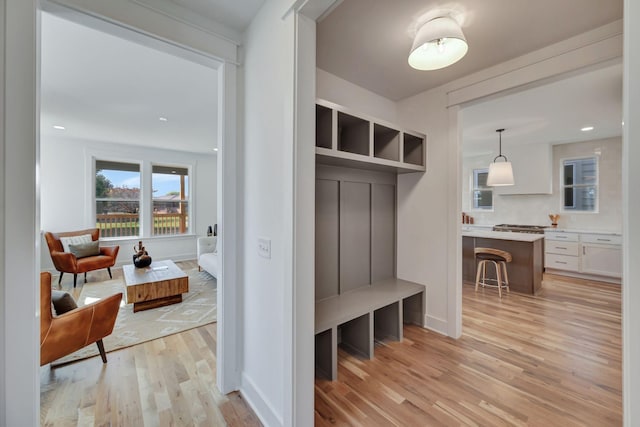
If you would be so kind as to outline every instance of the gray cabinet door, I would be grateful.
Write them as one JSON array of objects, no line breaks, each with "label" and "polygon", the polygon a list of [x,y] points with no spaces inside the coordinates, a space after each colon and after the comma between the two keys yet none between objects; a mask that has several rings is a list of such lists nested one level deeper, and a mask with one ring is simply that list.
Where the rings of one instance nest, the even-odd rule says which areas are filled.
[{"label": "gray cabinet door", "polygon": [[343,181],[340,190],[340,293],[346,292],[371,283],[371,185],[367,183]]},{"label": "gray cabinet door", "polygon": [[316,179],[316,192],[315,247],[316,251],[315,262],[315,299],[319,300],[339,294],[339,231],[339,182],[335,180]]}]

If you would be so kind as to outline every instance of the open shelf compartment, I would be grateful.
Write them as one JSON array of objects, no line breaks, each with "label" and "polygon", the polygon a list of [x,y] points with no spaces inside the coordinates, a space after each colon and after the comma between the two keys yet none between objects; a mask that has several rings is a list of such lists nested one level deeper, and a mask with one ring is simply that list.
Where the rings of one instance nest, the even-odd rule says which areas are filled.
[{"label": "open shelf compartment", "polygon": [[319,147],[330,149],[332,148],[332,136],[333,114],[332,109],[321,105],[316,105],[316,146]]},{"label": "open shelf compartment", "polygon": [[369,156],[369,135],[370,123],[369,121],[338,111],[338,150],[340,151]]},{"label": "open shelf compartment", "polygon": [[403,159],[404,163],[406,163],[421,166],[425,166],[425,139],[421,137],[415,136],[404,132],[403,145]]},{"label": "open shelf compartment", "polygon": [[400,131],[375,123],[374,126],[374,157],[379,158],[396,161],[400,161]]}]

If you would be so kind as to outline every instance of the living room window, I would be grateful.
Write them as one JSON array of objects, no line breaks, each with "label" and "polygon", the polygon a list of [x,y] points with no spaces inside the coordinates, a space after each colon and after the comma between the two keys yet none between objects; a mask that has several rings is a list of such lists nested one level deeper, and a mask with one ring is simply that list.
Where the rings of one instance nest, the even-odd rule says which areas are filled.
[{"label": "living room window", "polygon": [[146,162],[135,163],[101,160],[95,159],[95,190],[96,222],[103,238],[136,236],[140,237],[177,235],[190,233],[190,218],[189,214],[190,198],[189,167],[157,164],[150,165]]},{"label": "living room window", "polygon": [[472,202],[473,209],[480,210],[493,210],[493,191],[491,187],[487,186],[488,169],[473,169],[473,175]]},{"label": "living room window", "polygon": [[115,237],[140,236],[140,217],[141,183],[140,164],[109,161],[96,160],[95,169],[95,190],[96,222],[97,226],[101,231],[101,237]]},{"label": "living room window", "polygon": [[564,211],[579,212],[596,212],[598,203],[598,163],[596,157],[589,157],[563,160],[561,173],[562,191],[562,207]]},{"label": "living room window", "polygon": [[152,182],[153,194],[152,198],[153,226],[152,231],[154,235],[181,234],[186,234],[189,230],[189,174],[187,168],[170,166],[152,165]]}]

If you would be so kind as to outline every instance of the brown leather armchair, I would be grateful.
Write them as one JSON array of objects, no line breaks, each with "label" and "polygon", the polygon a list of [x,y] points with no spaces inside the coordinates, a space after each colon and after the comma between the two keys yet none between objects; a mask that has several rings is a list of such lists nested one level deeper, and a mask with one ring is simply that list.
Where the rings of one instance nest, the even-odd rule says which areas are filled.
[{"label": "brown leather armchair", "polygon": [[84,279],[86,284],[86,272],[103,268],[107,268],[110,277],[112,277],[110,268],[115,265],[120,246],[100,247],[100,254],[82,258],[78,258],[73,254],[69,252],[65,252],[60,238],[90,234],[93,241],[98,241],[100,230],[96,228],[69,232],[61,232],[57,233],[49,232],[45,232],[45,236],[51,257],[56,270],[60,272],[58,284],[60,284],[64,273],[74,273],[74,287],[76,286],[77,276],[78,273],[84,273]]},{"label": "brown leather armchair", "polygon": [[101,340],[112,333],[122,297],[122,293],[113,295],[88,305],[74,309],[58,316],[54,315],[52,311],[51,294],[51,275],[48,271],[41,273],[40,292],[41,329],[40,334],[40,366],[44,365],[95,342],[98,347],[103,363],[107,363],[106,354]]}]

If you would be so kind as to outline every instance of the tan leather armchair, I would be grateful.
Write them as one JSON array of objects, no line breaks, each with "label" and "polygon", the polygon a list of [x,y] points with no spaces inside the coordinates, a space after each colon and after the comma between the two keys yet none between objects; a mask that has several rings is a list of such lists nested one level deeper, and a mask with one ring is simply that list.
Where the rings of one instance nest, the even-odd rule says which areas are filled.
[{"label": "tan leather armchair", "polygon": [[110,296],[88,305],[74,309],[58,316],[54,315],[52,311],[51,294],[51,273],[43,272],[40,277],[40,309],[41,313],[40,350],[40,366],[44,365],[95,342],[98,347],[103,363],[107,363],[106,354],[101,340],[112,333],[122,297],[121,293]]},{"label": "tan leather armchair", "polygon": [[73,254],[69,252],[65,252],[61,240],[62,237],[69,237],[90,234],[93,241],[99,240],[100,229],[96,228],[69,232],[45,232],[45,236],[51,257],[56,270],[60,272],[58,284],[60,284],[64,273],[74,273],[74,287],[76,286],[77,276],[78,273],[84,273],[84,279],[86,284],[86,272],[103,268],[107,268],[110,277],[112,277],[110,268],[115,265],[120,246],[100,247],[100,254],[82,258],[78,258]]}]

